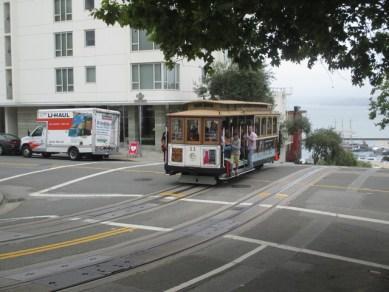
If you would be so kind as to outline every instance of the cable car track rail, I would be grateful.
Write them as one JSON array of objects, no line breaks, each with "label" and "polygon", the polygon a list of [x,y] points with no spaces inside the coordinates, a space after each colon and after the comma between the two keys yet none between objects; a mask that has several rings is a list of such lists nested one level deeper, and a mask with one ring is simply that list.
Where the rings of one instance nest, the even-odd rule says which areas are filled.
[{"label": "cable car track rail", "polygon": [[[29,284],[45,285],[51,290],[63,289],[67,287],[72,287],[117,273],[140,267],[178,254],[204,244],[236,229],[252,221],[275,211],[276,206],[296,196],[306,189],[313,183],[328,174],[329,168],[309,168],[303,169],[260,189],[247,194],[232,205],[223,206],[198,218],[193,219],[172,227],[172,231],[160,233],[155,233],[95,251],[91,254],[101,253],[109,253],[112,257],[99,263],[61,273],[63,280],[63,275],[67,273],[72,274],[80,272],[80,276],[85,269],[91,271],[97,271],[101,265],[108,266],[120,266],[105,273],[88,274],[87,276],[76,279],[69,276],[67,283],[61,283],[61,287],[55,285],[56,274],[44,275],[33,277],[21,283],[1,288],[14,288]],[[292,195],[277,200],[271,208],[258,208],[261,203],[274,199],[280,193],[286,191]],[[260,197],[258,193],[267,191],[271,194],[265,197]],[[252,205],[238,206],[250,200],[254,201]],[[7,274],[0,273],[0,277],[7,277]],[[301,189],[301,182],[305,183]],[[13,276],[8,273],[8,278]]]}]

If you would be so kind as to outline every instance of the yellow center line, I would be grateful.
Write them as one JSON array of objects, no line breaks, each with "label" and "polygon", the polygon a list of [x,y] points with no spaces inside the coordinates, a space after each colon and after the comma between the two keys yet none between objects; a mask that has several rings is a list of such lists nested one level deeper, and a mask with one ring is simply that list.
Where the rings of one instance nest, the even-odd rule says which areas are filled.
[{"label": "yellow center line", "polygon": [[170,196],[178,198],[184,197],[183,196],[186,194],[182,192],[168,191],[164,191],[166,192],[162,192],[158,195],[163,196]]},{"label": "yellow center line", "polygon": [[288,195],[283,193],[279,193],[274,196],[277,198],[282,199],[288,197]]},{"label": "yellow center line", "polygon": [[375,189],[367,188],[352,188],[340,186],[333,185],[319,184],[314,184],[313,187],[324,188],[336,189],[345,190],[361,191],[374,192],[378,192],[389,193],[389,189],[388,191],[386,190]]},{"label": "yellow center line", "polygon": [[262,198],[269,196],[271,194],[268,192],[261,192],[257,194]]},{"label": "yellow center line", "polygon": [[75,239],[37,247],[12,252],[4,253],[0,253],[0,260],[8,259],[39,253],[41,253],[57,249],[68,247],[85,243],[117,235],[124,233],[133,231],[135,229],[129,228],[120,228],[112,230],[92,235]]}]

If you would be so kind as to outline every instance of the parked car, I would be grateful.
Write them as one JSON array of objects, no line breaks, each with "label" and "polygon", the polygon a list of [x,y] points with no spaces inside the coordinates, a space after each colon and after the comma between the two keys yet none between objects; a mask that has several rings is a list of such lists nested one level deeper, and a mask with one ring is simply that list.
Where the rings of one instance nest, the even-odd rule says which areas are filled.
[{"label": "parked car", "polygon": [[18,154],[20,151],[20,138],[12,134],[4,133],[0,133],[0,155],[7,154]]}]

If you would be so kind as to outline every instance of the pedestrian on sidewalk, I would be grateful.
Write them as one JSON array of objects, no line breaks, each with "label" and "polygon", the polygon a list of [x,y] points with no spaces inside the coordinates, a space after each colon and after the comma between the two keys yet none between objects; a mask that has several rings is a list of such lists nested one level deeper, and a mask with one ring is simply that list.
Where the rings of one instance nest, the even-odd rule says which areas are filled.
[{"label": "pedestrian on sidewalk", "polygon": [[167,152],[167,131],[165,127],[165,130],[162,135],[161,140],[161,150],[163,153],[163,157],[165,163],[167,160],[166,154]]}]

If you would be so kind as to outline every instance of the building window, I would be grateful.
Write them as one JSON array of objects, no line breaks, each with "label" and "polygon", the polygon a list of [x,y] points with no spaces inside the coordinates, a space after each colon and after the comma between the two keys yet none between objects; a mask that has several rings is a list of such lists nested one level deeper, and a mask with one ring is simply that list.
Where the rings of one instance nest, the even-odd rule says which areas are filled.
[{"label": "building window", "polygon": [[85,0],[84,5],[85,3],[85,9],[88,10],[93,10],[94,8],[94,0]]},{"label": "building window", "polygon": [[55,51],[56,57],[67,56],[71,56],[74,54],[73,53],[72,32],[63,32],[59,33],[55,33]]},{"label": "building window", "polygon": [[54,0],[54,17],[55,21],[59,21],[72,20],[72,0]]},{"label": "building window", "polygon": [[11,31],[11,25],[10,16],[11,18],[10,9],[10,3],[6,2],[5,4],[4,2],[4,33],[10,33]]},{"label": "building window", "polygon": [[95,30],[86,30],[85,33],[85,46],[87,47],[91,46],[95,46]]},{"label": "building window", "polygon": [[132,64],[132,89],[162,89],[162,83],[165,89],[179,89],[179,66],[177,63],[172,70],[168,69],[165,64],[157,63],[148,63],[144,64]]},{"label": "building window", "polygon": [[147,36],[146,31],[143,30],[131,29],[131,33],[132,49],[133,51],[144,50],[148,50],[159,49],[159,46],[153,42],[149,40]]},{"label": "building window", "polygon": [[175,66],[171,69],[169,69],[165,64],[164,69],[164,89],[179,89],[179,64],[175,64]]},{"label": "building window", "polygon": [[57,68],[56,71],[56,92],[73,92],[74,90],[73,68]]},{"label": "building window", "polygon": [[86,67],[86,82],[89,83],[95,83],[96,81],[96,67],[94,66],[90,66]]}]

